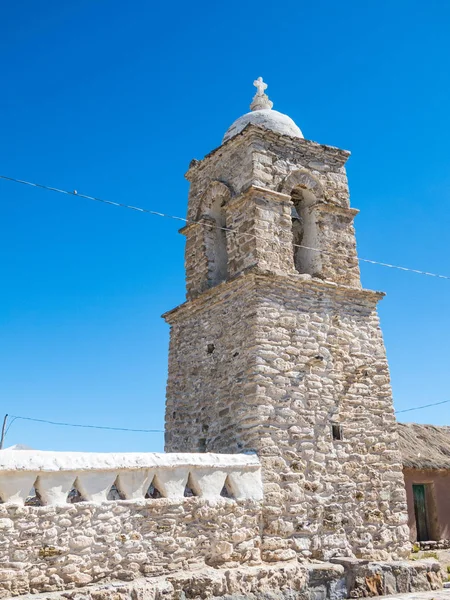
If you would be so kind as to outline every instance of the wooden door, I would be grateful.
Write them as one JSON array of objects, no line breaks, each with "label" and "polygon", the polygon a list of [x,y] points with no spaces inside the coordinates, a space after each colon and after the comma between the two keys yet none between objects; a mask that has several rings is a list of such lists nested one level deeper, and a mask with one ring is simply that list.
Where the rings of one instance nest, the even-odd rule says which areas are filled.
[{"label": "wooden door", "polygon": [[424,484],[413,484],[414,507],[417,532],[417,541],[426,541],[430,540],[428,528],[427,510],[426,501],[426,492]]}]

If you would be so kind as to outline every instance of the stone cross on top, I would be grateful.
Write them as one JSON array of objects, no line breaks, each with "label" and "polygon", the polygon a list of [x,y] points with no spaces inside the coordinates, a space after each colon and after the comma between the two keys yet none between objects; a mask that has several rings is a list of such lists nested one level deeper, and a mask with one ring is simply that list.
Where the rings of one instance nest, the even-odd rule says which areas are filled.
[{"label": "stone cross on top", "polygon": [[252,84],[257,88],[257,91],[250,106],[251,111],[263,110],[272,109],[273,104],[268,97],[264,92],[267,88],[268,84],[263,81],[262,77],[258,77]]},{"label": "stone cross on top", "polygon": [[262,77],[258,77],[253,83],[253,84],[257,89],[257,96],[261,96],[264,95],[264,91],[268,88],[268,84],[264,82]]}]

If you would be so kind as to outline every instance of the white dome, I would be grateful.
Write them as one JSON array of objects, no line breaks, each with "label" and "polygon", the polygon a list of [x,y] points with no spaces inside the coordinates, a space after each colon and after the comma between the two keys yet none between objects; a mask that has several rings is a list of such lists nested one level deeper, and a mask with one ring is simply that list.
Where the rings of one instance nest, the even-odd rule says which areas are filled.
[{"label": "white dome", "polygon": [[260,126],[275,132],[293,137],[303,138],[304,137],[300,129],[290,117],[277,111],[269,108],[265,109],[254,110],[245,114],[237,119],[229,128],[226,132],[221,143],[224,143],[239,133],[250,123]]}]

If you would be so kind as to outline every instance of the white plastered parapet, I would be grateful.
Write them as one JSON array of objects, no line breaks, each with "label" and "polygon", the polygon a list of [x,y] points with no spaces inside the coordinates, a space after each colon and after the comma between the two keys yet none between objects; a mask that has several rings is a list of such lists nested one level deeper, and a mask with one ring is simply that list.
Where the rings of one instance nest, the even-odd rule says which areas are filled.
[{"label": "white plastered parapet", "polygon": [[197,496],[211,498],[220,497],[224,486],[232,498],[262,500],[261,466],[256,455],[233,454],[187,453],[166,454],[162,453],[104,453],[60,452],[21,450],[2,450],[0,454],[0,498],[6,504],[23,504],[33,487],[37,492],[43,505],[66,504],[69,492],[75,487],[83,500],[97,503],[107,501],[109,492],[114,484],[123,499],[134,500],[143,499],[151,484],[157,488],[162,497],[171,498],[183,497],[187,484]]}]

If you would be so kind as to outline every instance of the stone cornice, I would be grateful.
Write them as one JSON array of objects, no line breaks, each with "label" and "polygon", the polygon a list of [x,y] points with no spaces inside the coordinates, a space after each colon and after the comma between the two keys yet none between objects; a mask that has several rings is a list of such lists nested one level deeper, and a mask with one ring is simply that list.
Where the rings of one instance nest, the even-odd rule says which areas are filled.
[{"label": "stone cornice", "polygon": [[250,123],[239,133],[223,144],[214,149],[210,152],[201,160],[193,159],[190,164],[185,176],[189,180],[200,169],[207,164],[209,159],[222,151],[227,151],[232,148],[237,147],[244,142],[250,142],[255,139],[273,140],[279,143],[295,147],[299,149],[303,147],[315,152],[322,153],[326,156],[328,154],[332,156],[333,160],[337,162],[340,167],[344,166],[350,155],[350,152],[336,147],[323,144],[301,138],[284,135]]},{"label": "stone cornice", "polygon": [[342,285],[312,277],[310,275],[294,273],[290,274],[280,274],[261,272],[252,267],[248,271],[241,273],[234,278],[224,282],[204,292],[194,299],[187,301],[162,315],[166,322],[172,324],[187,314],[194,314],[206,305],[219,304],[229,298],[230,294],[238,292],[245,287],[256,289],[258,283],[267,283],[271,281],[283,288],[289,287],[298,290],[308,288],[313,291],[338,295],[345,298],[349,301],[360,300],[375,304],[385,296],[384,292],[356,288]]},{"label": "stone cornice", "polygon": [[359,209],[343,207],[327,202],[318,202],[312,206],[324,212],[331,212],[340,214],[348,217],[353,219],[360,212]]},{"label": "stone cornice", "polygon": [[199,226],[205,226],[205,223],[209,223],[214,226],[216,220],[212,217],[208,215],[202,215],[200,219],[201,220],[191,222],[186,225],[178,230],[178,233],[185,235],[192,229]]},{"label": "stone cornice", "polygon": [[[291,198],[289,195],[260,186],[250,185],[241,193],[230,200],[225,206],[225,210],[231,208],[235,209],[238,206],[250,196],[253,196],[259,194],[264,194],[264,196],[269,196],[274,200],[281,202],[290,202]],[[205,221],[214,222],[214,219],[208,215],[203,215],[200,221],[196,221],[189,223],[177,231],[184,236],[192,229],[197,226],[203,226]]]},{"label": "stone cornice", "polygon": [[270,196],[270,198],[276,201],[283,202],[290,202],[291,198],[289,195],[267,188],[251,184],[251,185],[242,192],[237,196],[233,198],[224,206],[227,211],[230,207],[231,208],[235,209],[238,205],[249,197],[254,196],[258,194],[264,194],[264,196]]}]

